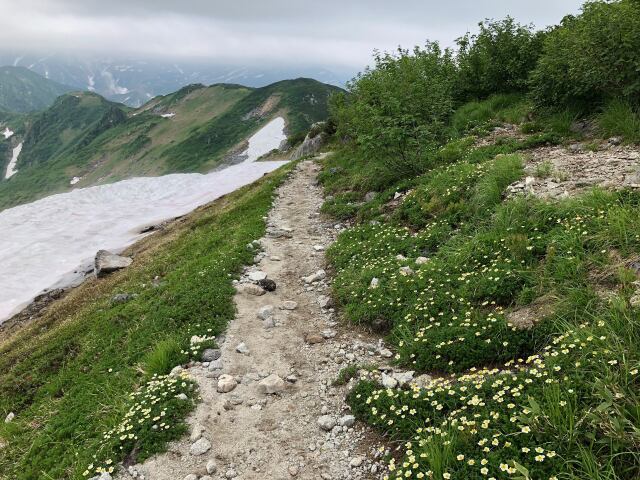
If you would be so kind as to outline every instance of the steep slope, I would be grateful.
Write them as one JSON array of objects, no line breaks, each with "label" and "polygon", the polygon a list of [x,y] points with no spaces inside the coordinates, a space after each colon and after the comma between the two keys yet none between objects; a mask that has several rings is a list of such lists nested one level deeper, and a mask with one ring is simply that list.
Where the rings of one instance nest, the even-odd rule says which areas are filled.
[{"label": "steep slope", "polygon": [[116,181],[137,176],[152,176],[180,172],[206,172],[224,162],[237,161],[245,147],[247,138],[275,117],[284,117],[286,124],[286,134],[291,135],[306,131],[312,123],[328,117],[327,99],[336,88],[308,78],[281,82],[259,89],[229,84],[219,84],[206,87],[200,84],[189,85],[172,94],[155,98],[137,110],[130,110],[121,105],[112,103],[93,93],[71,94],[63,96],[49,109],[38,115],[31,123],[24,140],[24,148],[18,160],[18,173],[6,181],[0,180],[0,209],[5,208],[76,187],[83,187]]},{"label": "steep slope", "polygon": [[235,146],[252,131],[256,129],[277,114],[285,116],[288,121],[287,128],[289,136],[305,131],[315,122],[326,119],[328,115],[328,99],[331,93],[340,91],[339,88],[310,79],[287,80],[254,90],[223,115],[215,119],[194,133],[187,139],[171,148],[166,154],[169,167],[172,171],[189,171],[206,169],[215,165],[227,151]]},{"label": "steep slope", "polygon": [[12,112],[30,112],[40,110],[51,106],[57,97],[74,89],[45,78],[30,70],[22,67],[5,66],[0,68],[0,110],[4,110]]}]

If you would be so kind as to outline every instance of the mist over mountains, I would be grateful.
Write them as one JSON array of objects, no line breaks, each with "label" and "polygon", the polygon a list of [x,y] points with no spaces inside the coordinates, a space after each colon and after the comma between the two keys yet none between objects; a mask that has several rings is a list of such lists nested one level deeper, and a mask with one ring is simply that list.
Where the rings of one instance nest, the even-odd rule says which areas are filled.
[{"label": "mist over mountains", "polygon": [[218,83],[235,83],[250,87],[262,87],[284,79],[302,77],[314,78],[322,82],[340,86],[353,76],[353,72],[343,67],[332,69],[310,66],[300,66],[295,68],[283,66],[247,65],[228,65],[206,61],[173,61],[98,58],[56,54],[46,55],[11,53],[0,53],[0,66],[7,65],[24,67],[58,83],[80,90],[88,90],[99,94],[110,100],[122,103],[136,108],[158,95],[164,95],[175,91],[188,84],[201,83],[207,85]]}]

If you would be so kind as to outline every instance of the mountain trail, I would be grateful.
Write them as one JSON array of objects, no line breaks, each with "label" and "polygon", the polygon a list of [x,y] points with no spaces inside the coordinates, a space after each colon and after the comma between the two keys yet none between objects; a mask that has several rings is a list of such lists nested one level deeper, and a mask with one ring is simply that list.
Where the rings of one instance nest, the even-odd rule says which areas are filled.
[{"label": "mountain trail", "polygon": [[197,362],[187,370],[199,385],[202,400],[189,419],[191,435],[171,444],[168,451],[120,473],[118,479],[143,478],[147,480],[274,479],[379,479],[383,471],[376,435],[355,423],[344,401],[347,386],[334,386],[333,382],[344,366],[385,361],[390,352],[377,340],[338,323],[328,295],[330,280],[324,271],[324,252],[342,227],[322,220],[319,211],[322,201],[321,188],[317,185],[318,163],[306,161],[299,164],[280,188],[267,222],[267,235],[259,241],[262,250],[237,284],[237,316],[230,324],[224,339],[219,339],[220,351],[211,351],[212,362]]}]

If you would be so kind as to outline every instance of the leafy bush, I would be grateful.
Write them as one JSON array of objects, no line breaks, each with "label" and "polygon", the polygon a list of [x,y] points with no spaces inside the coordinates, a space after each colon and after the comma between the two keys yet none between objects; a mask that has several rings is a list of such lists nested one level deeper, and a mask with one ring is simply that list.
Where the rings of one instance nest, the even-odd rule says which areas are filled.
[{"label": "leafy bush", "polygon": [[377,52],[374,58],[375,67],[360,74],[348,85],[349,95],[337,95],[332,103],[332,114],[338,125],[338,136],[350,139],[362,152],[373,160],[380,162],[388,169],[410,174],[421,171],[424,158],[444,139],[446,123],[453,110],[453,88],[455,73],[455,65],[451,52],[440,48],[437,43],[428,43],[424,49],[416,47],[413,51],[399,49],[395,54]]},{"label": "leafy bush", "polygon": [[531,94],[537,105],[544,106],[580,108],[587,113],[611,98],[625,99],[635,106],[640,100],[640,81],[638,77],[638,69],[640,65],[640,6],[637,0],[619,0],[614,2],[592,1],[585,4],[581,15],[565,17],[560,26],[550,32],[544,42],[543,53],[532,75]]},{"label": "leafy bush", "polygon": [[459,67],[457,88],[458,98],[464,100],[483,98],[498,93],[523,92],[527,90],[527,82],[530,73],[536,65],[537,60],[541,53],[544,33],[535,31],[532,26],[524,26],[515,22],[510,16],[500,21],[487,21],[479,23],[480,31],[477,35],[467,34],[457,40],[459,51],[457,57]]}]

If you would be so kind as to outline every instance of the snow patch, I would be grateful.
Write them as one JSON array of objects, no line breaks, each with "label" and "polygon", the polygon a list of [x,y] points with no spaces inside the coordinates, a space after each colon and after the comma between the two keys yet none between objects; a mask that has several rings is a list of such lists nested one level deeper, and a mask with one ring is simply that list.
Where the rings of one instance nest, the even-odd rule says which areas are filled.
[{"label": "snow patch", "polygon": [[70,278],[70,274],[91,260],[99,249],[119,251],[140,238],[139,232],[142,227],[188,213],[197,207],[259,179],[265,174],[276,169],[287,162],[253,162],[258,158],[277,147],[284,137],[284,120],[279,118],[272,121],[250,138],[246,161],[208,174],[175,174],[158,177],[136,178],[106,185],[77,189],[67,193],[50,196],[32,203],[16,207],[0,212],[0,295],[0,322],[11,316],[43,290]]},{"label": "snow patch", "polygon": [[7,126],[2,133],[2,136],[3,134],[5,140],[11,137],[16,132],[11,131]]},{"label": "snow patch", "polygon": [[70,185],[74,185],[78,183],[81,179],[81,177],[74,176],[70,181]]},{"label": "snow patch", "polygon": [[15,168],[17,163],[18,158],[21,152],[23,144],[19,143],[13,150],[12,158],[6,169],[5,180],[10,178],[17,173],[17,169]]},{"label": "snow patch", "polygon": [[277,117],[268,123],[249,139],[249,144],[247,149],[241,155],[247,157],[244,163],[253,162],[259,158],[275,149],[279,148],[280,144],[287,138],[284,132],[285,124],[285,120],[281,117]]},{"label": "snow patch", "polygon": [[173,113],[165,113],[167,114],[162,114],[161,117],[164,118],[172,118],[177,114]]}]

